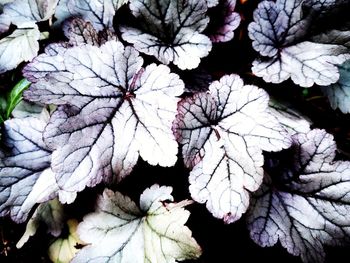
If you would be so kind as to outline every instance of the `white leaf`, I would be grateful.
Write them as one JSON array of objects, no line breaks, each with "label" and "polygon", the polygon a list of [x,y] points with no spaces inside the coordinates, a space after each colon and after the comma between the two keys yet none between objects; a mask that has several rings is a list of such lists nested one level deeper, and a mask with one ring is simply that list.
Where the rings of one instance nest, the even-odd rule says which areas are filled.
[{"label": "white leaf", "polygon": [[167,65],[171,62],[178,66],[181,69],[192,69],[198,67],[201,58],[208,55],[212,45],[210,39],[201,33],[210,21],[206,15],[207,7],[205,0],[192,0],[186,1],[174,0],[131,0],[130,7],[134,16],[138,19],[141,29],[126,27],[121,27],[122,37],[127,41],[133,44],[137,50],[146,54],[155,56],[158,60]]},{"label": "white leaf", "polygon": [[350,60],[348,60],[340,66],[337,67],[339,67],[340,77],[337,83],[331,85],[326,87],[321,87],[322,90],[325,95],[327,95],[331,105],[333,109],[339,108],[343,113],[350,113]]},{"label": "white leaf", "polygon": [[55,197],[58,187],[56,183],[54,175],[50,169],[51,152],[46,146],[42,140],[42,133],[46,123],[36,118],[14,119],[8,120],[4,123],[3,140],[4,145],[0,151],[0,216],[10,214],[12,219],[17,222],[21,222],[25,221],[31,209],[35,204],[44,202]]},{"label": "white leaf", "polygon": [[321,23],[324,11],[331,12],[340,8],[332,1],[322,1],[322,4],[312,3],[308,12],[304,12],[307,4],[305,1],[297,0],[288,1],[286,0],[277,0],[276,2],[272,1],[262,1],[254,12],[254,20],[249,26],[249,35],[253,42],[253,48],[260,53],[261,57],[254,61],[252,69],[253,73],[262,78],[267,82],[278,83],[291,78],[294,83],[304,87],[310,87],[315,84],[326,86],[336,82],[339,77],[339,71],[337,67],[350,57],[349,50],[345,43],[349,42],[348,31],[341,37],[335,37],[334,33],[336,28],[328,29],[319,35],[314,33],[313,27],[317,27],[318,23]]},{"label": "white leaf", "polygon": [[[54,150],[52,158],[52,169],[56,174],[56,178],[60,188],[60,200],[64,202],[72,202],[72,194],[82,190],[87,186],[93,186],[102,181],[108,182],[121,180],[125,176],[129,174],[140,156],[149,163],[153,165],[170,166],[174,165],[177,159],[177,143],[171,129],[172,123],[175,118],[178,97],[183,91],[184,85],[177,75],[170,72],[169,68],[163,65],[152,64],[142,69],[143,59],[139,56],[138,52],[131,47],[124,48],[120,42],[110,41],[100,47],[86,45],[65,49],[57,46],[57,53],[45,54],[39,56],[24,69],[24,75],[34,82],[24,95],[27,99],[43,103],[61,105],[52,116],[44,134],[44,139],[48,146]],[[66,198],[67,192],[71,198]]]},{"label": "white leaf", "polygon": [[207,4],[207,5],[209,8],[217,6],[219,4],[219,0],[206,0]]},{"label": "white leaf", "polygon": [[190,213],[183,208],[189,202],[171,203],[165,204],[164,202],[173,200],[171,187],[161,187],[155,185],[150,188],[145,190],[140,199],[140,210],[130,198],[124,196],[120,193],[109,190],[105,190],[102,196],[98,200],[97,208],[96,212],[87,215],[78,227],[78,234],[83,241],[90,244],[82,249],[72,261],[74,263],[86,261],[99,262],[122,262],[145,263],[143,262],[172,263],[188,259],[197,258],[201,255],[201,250],[195,240],[191,237],[192,233],[185,225]]},{"label": "white leaf", "polygon": [[98,31],[105,29],[113,30],[113,20],[116,10],[120,8],[124,4],[128,2],[128,0],[61,0],[57,8],[55,15],[58,20],[56,23],[60,24],[66,19],[73,16],[81,17],[85,20],[91,22],[94,28]]},{"label": "white leaf", "polygon": [[279,53],[280,57],[267,60],[254,60],[252,69],[254,74],[263,78],[266,82],[279,83],[288,79],[291,78],[295,84],[297,84],[303,87],[310,87],[315,84],[322,85],[329,85],[335,82],[339,79],[339,71],[337,65],[341,64],[346,60],[350,58],[350,54],[343,54],[347,51],[339,48],[337,45],[327,45],[314,43],[306,41],[284,49]]},{"label": "white leaf", "polygon": [[247,219],[251,237],[256,243],[262,246],[273,246],[279,240],[283,246],[293,255],[300,255],[304,262],[323,262],[325,255],[322,245],[339,245],[350,240],[350,221],[349,217],[350,207],[350,162],[334,161],[336,146],[332,136],[321,130],[313,130],[305,134],[297,134],[293,136],[294,142],[291,150],[293,154],[286,163],[282,157],[270,163],[277,163],[281,162],[280,167],[267,165],[267,171],[265,183],[254,195]]},{"label": "white leaf", "polygon": [[[2,15],[0,15],[0,33],[2,33],[6,32],[9,28],[11,23],[11,19]],[[0,13],[3,14],[3,9],[5,5],[14,1],[15,0],[4,0],[0,1]]]},{"label": "white leaf", "polygon": [[16,68],[21,62],[25,61],[29,61],[33,59],[37,54],[39,50],[39,45],[38,41],[40,37],[40,32],[37,27],[38,26],[33,25],[33,28],[18,28],[10,35],[0,40],[0,73]]},{"label": "white leaf", "polygon": [[0,20],[4,19],[9,21],[9,24],[13,24],[19,27],[25,28],[28,23],[34,23],[38,22],[45,21],[51,18],[55,12],[56,7],[59,0],[16,0],[5,5],[3,10],[3,14],[1,15]]},{"label": "white leaf", "polygon": [[242,80],[236,75],[228,75],[210,85],[208,93],[198,93],[192,97],[183,99],[179,104],[178,109],[179,113],[173,128],[179,143],[182,145],[182,152],[186,166],[193,168],[190,174],[190,191],[193,199],[198,202],[207,204],[207,208],[215,217],[222,218],[228,223],[238,220],[248,207],[249,199],[249,192],[257,190],[263,179],[263,159],[262,150],[269,151],[278,151],[290,145],[290,140],[287,133],[268,109],[268,96],[266,92],[254,86],[244,85]]}]

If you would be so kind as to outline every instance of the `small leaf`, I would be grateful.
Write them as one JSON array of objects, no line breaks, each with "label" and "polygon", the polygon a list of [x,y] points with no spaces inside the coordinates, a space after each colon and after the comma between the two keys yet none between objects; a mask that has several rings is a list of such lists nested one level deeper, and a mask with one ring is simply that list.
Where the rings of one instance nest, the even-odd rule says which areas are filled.
[{"label": "small leaf", "polygon": [[25,79],[20,80],[11,91],[8,98],[7,108],[6,115],[6,119],[8,119],[14,109],[22,99],[22,95],[23,91],[29,87],[31,83],[27,80]]},{"label": "small leaf", "polygon": [[263,159],[262,150],[269,151],[278,151],[290,146],[290,137],[268,109],[268,103],[269,97],[265,91],[254,86],[244,85],[242,79],[237,75],[227,75],[211,84],[207,93],[197,93],[192,97],[183,99],[178,105],[178,115],[173,128],[178,141],[182,146],[182,153],[185,165],[192,169],[189,179],[191,196],[196,201],[200,203],[206,203],[207,208],[215,217],[223,219],[228,223],[238,220],[248,207],[249,201],[249,193],[258,189],[263,179]]},{"label": "small leaf", "polygon": [[350,113],[350,60],[347,60],[346,62],[339,66],[340,77],[337,83],[331,85],[326,87],[321,87],[322,92],[326,95],[327,95],[330,102],[332,108],[335,109],[339,108],[343,113]]},{"label": "small leaf", "polygon": [[234,31],[239,25],[241,21],[241,17],[238,13],[234,12],[236,4],[236,0],[220,0],[218,5],[212,9],[210,15],[213,19],[210,20],[208,27],[206,30],[212,42],[227,42],[233,39],[234,35]]},{"label": "small leaf", "polygon": [[[155,185],[150,188],[146,189],[140,198],[140,208],[129,198],[124,196],[120,193],[106,189],[101,197],[99,197],[96,212],[87,215],[78,227],[78,234],[83,241],[90,244],[82,249],[72,261],[72,263],[91,261],[116,262],[124,262],[145,263],[143,262],[172,263],[188,259],[194,259],[199,257],[201,253],[201,249],[196,242],[191,236],[191,231],[184,225],[189,217],[190,213],[182,207],[188,204],[186,200],[179,203],[173,203],[172,191],[172,187],[161,187]],[[171,203],[164,204],[164,200]]]},{"label": "small leaf", "polygon": [[11,114],[13,118],[18,118],[35,117],[43,120],[47,122],[49,119],[49,112],[45,106],[37,104],[23,100],[19,102],[19,103],[12,112]]},{"label": "small leaf", "polygon": [[69,234],[67,238],[60,238],[50,245],[48,252],[49,257],[52,262],[55,263],[67,263],[71,262],[71,261],[79,250],[75,246],[82,243],[77,234],[77,229],[78,223],[75,219],[71,219],[67,221],[68,228],[69,230]]},{"label": "small leaf", "polygon": [[[305,134],[303,133],[293,135],[292,154],[287,163],[282,157],[266,161],[266,172],[265,181],[260,190],[253,194],[251,205],[247,217],[251,238],[262,247],[275,245],[279,241],[292,255],[300,255],[304,262],[324,262],[325,254],[323,245],[340,245],[350,241],[349,217],[350,209],[350,161],[335,161],[336,146],[332,135],[328,134],[323,130],[313,130]],[[281,167],[270,165],[275,163],[288,164]]]},{"label": "small leaf", "polygon": [[85,20],[90,22],[97,31],[100,31],[104,29],[108,29],[113,30],[113,18],[117,9],[128,2],[128,0],[61,0],[57,8],[55,15],[58,20],[57,24],[60,24],[66,19],[70,17],[81,17]]},{"label": "small leaf", "polygon": [[69,40],[69,44],[75,46],[80,44],[84,44],[99,45],[98,34],[98,33],[95,29],[90,22],[86,22],[86,21],[80,18],[72,18],[74,19],[70,19],[66,20],[63,26],[63,31],[65,35]]},{"label": "small leaf", "polygon": [[97,31],[90,22],[88,22],[80,18],[75,17],[65,21],[63,25],[63,31],[65,35],[69,40],[69,44],[73,46],[81,45],[83,44],[87,44],[99,46],[110,40],[117,40],[117,37],[110,30],[106,30],[98,32]]},{"label": "small leaf", "polygon": [[26,225],[26,229],[20,240],[17,243],[15,247],[20,248],[28,241],[31,236],[35,235],[36,232],[40,224],[44,223],[47,228],[47,232],[56,237],[60,235],[63,227],[63,207],[61,203],[57,199],[53,199],[53,200],[40,204]]},{"label": "small leaf", "polygon": [[132,43],[137,50],[143,53],[154,56],[161,62],[167,65],[171,62],[178,66],[181,69],[192,69],[198,67],[201,58],[207,56],[212,46],[210,39],[201,33],[210,21],[206,15],[207,9],[207,4],[205,0],[190,0],[186,1],[176,0],[130,0],[130,8],[134,16],[138,19],[139,29],[124,26],[120,28],[122,34],[122,38],[128,42]]},{"label": "small leaf", "polygon": [[21,62],[25,61],[29,61],[33,59],[37,54],[39,50],[39,45],[38,41],[40,37],[40,32],[35,24],[32,28],[18,28],[10,35],[0,40],[0,73],[16,68]]}]

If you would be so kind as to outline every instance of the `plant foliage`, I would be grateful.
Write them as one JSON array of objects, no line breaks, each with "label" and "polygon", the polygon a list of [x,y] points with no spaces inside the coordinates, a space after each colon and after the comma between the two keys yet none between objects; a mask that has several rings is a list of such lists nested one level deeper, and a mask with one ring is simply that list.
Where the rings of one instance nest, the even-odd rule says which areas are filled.
[{"label": "plant foliage", "polygon": [[[191,214],[195,214],[192,204],[200,207],[205,203],[208,215],[218,218],[220,223],[230,224],[245,218],[252,241],[263,247],[274,246],[278,241],[292,255],[300,256],[302,262],[322,262],[326,260],[325,246],[350,245],[350,162],[349,131],[343,122],[336,127],[327,126],[312,111],[315,101],[322,99],[322,109],[326,107],[328,114],[324,119],[347,120],[350,112],[350,0],[267,0],[261,1],[235,0],[0,0],[0,132],[0,216],[9,218],[17,223],[27,222],[26,230],[16,247],[24,247],[43,226],[53,238],[46,248],[51,262],[131,262],[172,263],[185,260],[196,260],[210,248],[202,249],[203,236],[191,231],[198,222],[186,224]],[[150,180],[151,175],[134,176],[142,165],[165,171],[180,168],[189,184],[159,186],[164,175],[155,174],[156,182]],[[132,200],[140,196],[139,206]]]}]

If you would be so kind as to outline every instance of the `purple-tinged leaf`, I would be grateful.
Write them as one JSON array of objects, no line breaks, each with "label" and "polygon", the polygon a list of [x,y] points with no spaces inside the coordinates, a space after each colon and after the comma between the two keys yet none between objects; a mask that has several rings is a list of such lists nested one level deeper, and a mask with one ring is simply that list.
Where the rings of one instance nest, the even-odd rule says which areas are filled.
[{"label": "purple-tinged leaf", "polygon": [[265,181],[261,188],[253,195],[247,219],[251,237],[256,243],[262,246],[273,246],[279,240],[289,253],[300,256],[304,262],[323,262],[325,256],[323,245],[339,245],[350,241],[350,220],[349,216],[350,210],[350,161],[334,161],[336,148],[333,136],[322,130],[313,130],[305,134],[294,134],[293,139],[292,155],[288,164],[278,169],[270,166],[269,163],[278,163],[284,161],[278,159],[267,163]]},{"label": "purple-tinged leaf", "polygon": [[0,34],[1,34],[9,30],[10,24],[11,24],[9,20],[6,18],[0,16]]},{"label": "purple-tinged leaf", "polygon": [[80,18],[73,18],[65,21],[63,25],[63,31],[65,35],[68,39],[70,44],[74,46],[76,46],[82,44],[99,45],[99,42],[98,33],[92,25],[91,23]]},{"label": "purple-tinged leaf", "polygon": [[342,37],[336,38],[332,37],[336,28],[326,28],[324,33],[313,29],[322,19],[325,10],[331,12],[339,10],[339,6],[331,1],[322,1],[322,4],[316,1],[309,1],[309,12],[304,12],[307,5],[304,1],[298,0],[277,0],[276,2],[272,1],[262,1],[254,12],[254,20],[249,26],[249,35],[253,42],[253,48],[260,53],[261,57],[254,61],[252,69],[253,73],[262,78],[267,82],[278,83],[291,78],[294,83],[304,87],[309,87],[315,84],[326,86],[336,82],[339,77],[339,71],[337,65],[342,64],[346,60],[350,58],[349,49],[345,44],[349,42],[350,36],[348,30]]},{"label": "purple-tinged leaf", "polygon": [[128,2],[127,0],[61,0],[57,8],[55,15],[58,20],[57,24],[60,24],[66,19],[70,17],[81,17],[85,20],[91,22],[93,26],[96,30],[101,31],[104,29],[108,29],[113,30],[113,19],[115,15],[116,10],[120,8],[124,4]]},{"label": "purple-tinged leaf", "polygon": [[236,4],[236,0],[221,0],[217,6],[210,10],[210,17],[214,17],[210,21],[210,22],[206,31],[209,35],[212,42],[227,42],[233,39],[234,35],[234,30],[239,26],[241,19],[240,15],[238,13],[234,12]]},{"label": "purple-tinged leaf", "polygon": [[37,203],[43,202],[55,197],[57,189],[54,176],[50,168],[51,152],[47,147],[42,140],[42,133],[46,123],[36,118],[26,118],[24,119],[15,119],[7,120],[4,124],[2,143],[3,144],[0,150],[0,215],[3,216],[9,214],[14,221],[19,222],[25,221],[32,207]]},{"label": "purple-tinged leaf", "polygon": [[100,47],[86,45],[65,49],[56,46],[58,52],[40,55],[24,69],[24,75],[33,82],[32,87],[23,94],[27,99],[47,104],[61,105],[52,115],[49,123],[44,132],[45,143],[53,150],[52,167],[60,188],[60,201],[65,202],[73,202],[72,194],[82,190],[87,186],[91,187],[102,181],[108,182],[120,180],[130,173],[139,156],[152,165],[170,166],[174,165],[177,159],[177,144],[171,129],[172,123],[175,118],[178,96],[182,94],[184,85],[177,75],[170,72],[169,68],[163,65],[152,64],[142,69],[143,60],[135,49],[128,47],[124,48],[120,42],[110,41]]},{"label": "purple-tinged leaf", "polygon": [[174,263],[182,260],[199,258],[201,250],[194,238],[192,238],[192,233],[185,225],[190,213],[183,208],[192,202],[185,200],[178,203],[173,203],[173,198],[171,194],[173,188],[154,185],[145,190],[140,197],[140,207],[137,206],[130,198],[119,193],[106,189],[103,194],[99,197],[96,211],[84,217],[84,220],[78,225],[78,235],[85,242],[89,244],[79,251],[71,263],[77,263],[86,261],[93,262],[110,262],[121,263],[125,262],[142,263]]},{"label": "purple-tinged leaf", "polygon": [[212,83],[209,88],[209,92],[196,94],[192,97],[183,99],[179,104],[177,118],[174,124],[173,128],[178,141],[182,146],[182,152],[185,165],[192,169],[189,180],[192,198],[197,202],[206,203],[208,210],[216,217],[224,219],[227,224],[239,219],[247,209],[249,202],[249,192],[257,190],[263,180],[263,159],[262,150],[269,151],[277,151],[290,146],[290,140],[287,133],[268,109],[268,102],[269,98],[266,92],[254,86],[244,85],[242,80],[236,75],[230,75]]},{"label": "purple-tinged leaf", "polygon": [[92,45],[99,46],[110,40],[117,40],[116,36],[109,29],[98,32],[97,31],[90,22],[89,22],[77,17],[73,17],[75,18],[68,19],[64,22],[63,27],[63,31],[65,35],[68,39],[70,45],[75,46],[84,44],[88,44]]},{"label": "purple-tinged leaf", "polygon": [[201,58],[207,56],[212,46],[210,39],[202,33],[209,21],[206,15],[207,9],[207,4],[205,0],[190,0],[186,1],[176,0],[131,0],[130,7],[134,16],[138,19],[140,25],[139,29],[122,26],[121,29],[123,39],[133,44],[136,49],[143,53],[154,56],[161,62],[166,65],[172,62],[181,69],[192,69],[198,66]]}]

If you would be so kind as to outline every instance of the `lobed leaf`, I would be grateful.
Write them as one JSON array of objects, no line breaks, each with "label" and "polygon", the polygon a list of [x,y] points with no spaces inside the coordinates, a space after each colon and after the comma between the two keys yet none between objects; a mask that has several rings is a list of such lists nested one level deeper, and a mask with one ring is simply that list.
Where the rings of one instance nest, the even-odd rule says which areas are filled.
[{"label": "lobed leaf", "polygon": [[206,204],[208,209],[215,217],[224,219],[228,223],[238,220],[248,207],[249,201],[249,192],[257,190],[263,180],[263,159],[262,150],[269,151],[278,151],[290,145],[289,136],[273,115],[268,111],[268,96],[266,92],[254,86],[244,85],[239,76],[235,75],[223,76],[219,81],[213,82],[209,88],[209,92],[196,94],[192,97],[183,99],[179,104],[177,118],[173,127],[177,140],[182,146],[182,153],[185,165],[192,169],[189,179],[191,196],[195,201]]},{"label": "lobed leaf", "polygon": [[350,162],[340,161],[334,161],[336,146],[332,136],[321,130],[312,130],[305,134],[301,133],[293,135],[293,153],[290,165],[282,167],[282,171],[268,168],[264,184],[254,195],[247,219],[251,237],[256,243],[262,246],[273,246],[279,240],[283,246],[293,255],[300,255],[304,262],[324,262],[325,253],[323,247],[325,245],[339,245],[349,241],[350,227],[349,217],[350,203],[349,193],[350,187]]},{"label": "lobed leaf", "polygon": [[[96,211],[86,216],[83,221],[78,227],[78,234],[83,241],[89,244],[80,251],[71,262],[92,261],[134,262],[137,263],[145,262],[170,263],[199,257],[201,253],[201,249],[196,242],[191,236],[191,231],[184,225],[189,217],[189,212],[183,208],[189,202],[172,203],[173,199],[171,195],[172,187],[161,187],[155,185],[150,188],[146,189],[140,198],[140,208],[129,198],[118,192],[113,192],[107,189],[104,191],[103,195],[99,197]],[[168,200],[170,204],[165,204]]]},{"label": "lobed leaf", "polygon": [[201,33],[206,27],[209,21],[206,15],[207,9],[207,4],[205,0],[191,0],[187,1],[173,0],[132,0],[130,3],[130,8],[133,14],[138,20],[140,25],[140,29],[123,26],[120,29],[122,33],[122,38],[128,42],[133,44],[136,49],[143,53],[154,56],[161,62],[167,65],[171,62],[178,66],[181,69],[192,69],[198,67],[201,58],[207,56],[212,46],[210,39]]},{"label": "lobed leaf", "polygon": [[56,175],[56,179],[60,187],[60,201],[72,203],[72,199],[66,199],[67,194],[71,198],[71,194],[82,190],[87,186],[91,187],[102,181],[108,182],[119,181],[125,176],[129,174],[140,156],[152,165],[170,166],[174,165],[177,159],[177,144],[171,129],[172,122],[176,114],[177,97],[183,92],[184,85],[177,75],[170,72],[169,68],[163,65],[152,64],[142,69],[143,60],[139,55],[137,51],[130,47],[124,48],[120,42],[110,41],[99,47],[86,45],[65,49],[61,47],[54,47],[51,53],[40,55],[24,69],[24,75],[34,82],[29,90],[25,91],[25,97],[30,100],[47,104],[61,105],[52,115],[44,133],[44,140],[50,149],[54,150],[52,158],[52,168]]},{"label": "lobed leaf", "polygon": [[[260,53],[261,57],[254,61],[252,69],[253,73],[262,78],[267,82],[278,83],[291,78],[294,83],[304,87],[309,87],[316,83],[322,86],[326,86],[336,82],[339,77],[339,71],[337,67],[349,58],[349,48],[345,45],[349,40],[349,35],[347,28],[342,37],[334,37],[334,30],[338,30],[338,28],[328,28],[322,24],[324,21],[324,13],[337,13],[340,9],[338,5],[335,1],[308,1],[294,0],[292,1],[280,0],[275,1],[262,1],[254,12],[254,20],[249,26],[249,35],[253,42],[253,48]],[[318,32],[317,26],[324,28],[324,32]],[[340,16],[333,14],[335,20]],[[337,23],[328,23],[328,25],[333,24],[337,25]]]}]

